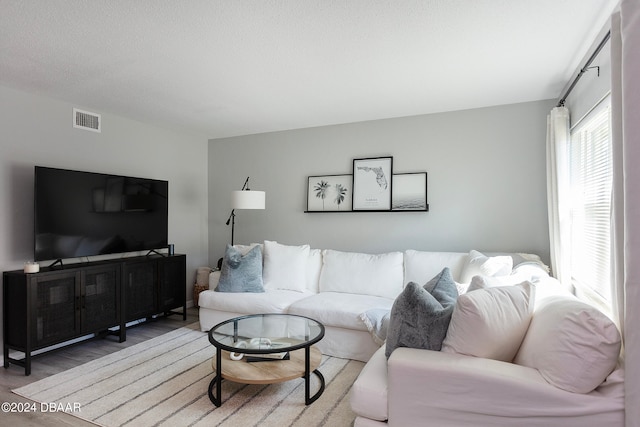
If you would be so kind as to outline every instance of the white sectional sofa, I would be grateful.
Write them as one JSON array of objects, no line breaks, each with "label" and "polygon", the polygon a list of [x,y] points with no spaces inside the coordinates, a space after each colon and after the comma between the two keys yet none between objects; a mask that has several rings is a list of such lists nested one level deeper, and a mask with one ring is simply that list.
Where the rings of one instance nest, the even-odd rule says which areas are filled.
[{"label": "white sectional sofa", "polygon": [[[202,330],[207,331],[217,323],[242,315],[260,313],[286,313],[302,315],[316,319],[325,325],[325,337],[317,345],[324,354],[367,362],[382,344],[371,332],[364,315],[367,311],[378,309],[390,310],[396,297],[400,294],[405,284],[412,281],[423,284],[435,276],[445,267],[449,267],[454,278],[462,283],[470,281],[471,276],[481,271],[469,264],[469,253],[447,252],[431,252],[410,250],[380,254],[371,254],[312,249],[308,245],[292,246],[269,241],[259,245],[263,253],[263,280],[265,292],[215,292],[221,273],[217,270],[210,274],[209,289],[199,294],[199,318]],[[508,272],[527,269],[523,280],[536,275],[549,277],[537,257],[516,254],[512,254]],[[241,253],[245,254],[258,244],[237,247]]]},{"label": "white sectional sofa", "polygon": [[[575,426],[594,425],[623,426],[624,394],[623,371],[616,363],[620,343],[617,329],[599,312],[574,299],[550,276],[537,256],[524,254],[502,254],[489,257],[474,251],[467,253],[414,251],[368,254],[312,249],[307,246],[289,246],[267,241],[259,245],[262,255],[262,292],[216,291],[221,275],[220,270],[210,273],[209,289],[199,295],[201,330],[206,331],[219,322],[241,315],[259,313],[289,313],[312,317],[325,325],[325,336],[317,345],[324,354],[367,362],[352,389],[351,404],[356,416],[355,427],[424,425],[443,426],[479,425],[490,426],[531,425]],[[478,351],[465,349],[474,339],[453,341],[450,331],[455,323],[458,337],[474,337],[475,331],[461,331],[457,304],[441,351],[412,348],[396,348],[387,360],[385,353],[385,331],[394,302],[410,282],[423,285],[441,273],[445,267],[449,269],[459,295],[458,302],[476,299],[480,291],[466,292],[470,282],[502,290],[521,282],[531,303],[527,302],[528,316],[510,356],[514,360],[496,360],[491,348],[503,349],[504,343],[482,340]],[[501,317],[507,310],[496,308],[487,311],[494,322],[513,323]],[[243,254],[248,254],[256,245],[234,247]],[[565,358],[569,346],[579,356]],[[569,332],[553,328],[566,323]],[[497,337],[508,336],[498,327]]]}]

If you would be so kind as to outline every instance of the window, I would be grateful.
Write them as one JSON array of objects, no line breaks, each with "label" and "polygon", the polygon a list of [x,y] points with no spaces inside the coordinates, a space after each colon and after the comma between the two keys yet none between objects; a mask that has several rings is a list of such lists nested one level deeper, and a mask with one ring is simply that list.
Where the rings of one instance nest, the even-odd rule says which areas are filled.
[{"label": "window", "polygon": [[571,130],[570,159],[570,188],[571,228],[570,257],[572,281],[578,295],[610,306],[611,297],[610,260],[610,227],[612,176],[612,157],[610,100],[608,96]]}]

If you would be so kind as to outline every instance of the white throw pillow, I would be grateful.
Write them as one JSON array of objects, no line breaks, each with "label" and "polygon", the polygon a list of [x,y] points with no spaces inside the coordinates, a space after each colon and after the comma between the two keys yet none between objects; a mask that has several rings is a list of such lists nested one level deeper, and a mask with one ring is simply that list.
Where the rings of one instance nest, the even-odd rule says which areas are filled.
[{"label": "white throw pillow", "polygon": [[401,293],[403,286],[403,254],[399,252],[393,252],[375,255],[361,253],[343,252],[332,250],[323,250],[323,265],[320,277],[320,292],[338,292],[379,296],[394,299]]},{"label": "white throw pillow", "polygon": [[271,241],[264,241],[264,258],[263,279],[265,289],[284,289],[302,292],[306,290],[307,278],[307,264],[309,260],[310,249],[309,245],[295,246],[290,246]]},{"label": "white throw pillow", "polygon": [[527,331],[532,315],[535,289],[528,281],[515,286],[506,286],[475,290],[459,296],[452,317],[442,348],[444,352],[456,353],[497,360],[511,362],[515,356]]},{"label": "white throw pillow", "polygon": [[484,276],[478,275],[473,277],[466,291],[470,292],[474,290],[505,286],[514,286],[525,281],[530,281],[525,274],[515,273],[505,276]]},{"label": "white throw pillow", "polygon": [[434,252],[428,251],[406,250],[404,253],[404,287],[410,282],[414,282],[420,284],[424,284],[441,272],[444,267],[449,267],[454,280],[459,280],[461,273],[468,258],[467,253],[451,252]]},{"label": "white throw pillow", "polygon": [[461,279],[461,283],[470,283],[473,277],[477,275],[490,276],[503,276],[511,274],[513,267],[513,260],[511,256],[497,256],[489,257],[475,250],[471,250],[466,263],[463,269]]},{"label": "white throw pillow", "polygon": [[531,275],[527,274],[527,270],[520,270],[514,267],[514,271],[511,275],[490,277],[486,276],[474,276],[468,287],[468,292],[478,289],[482,289],[499,286],[506,286],[513,285],[527,281],[533,284],[535,288],[535,300],[534,309],[538,302],[547,297],[555,295],[573,296],[573,294],[556,279],[548,276],[542,279],[539,277],[531,277]]},{"label": "white throw pillow", "polygon": [[595,308],[573,297],[552,296],[541,301],[533,316],[528,332],[513,363],[537,369],[550,384],[567,391],[578,393],[589,393],[602,383],[616,367],[621,347],[620,333],[614,323],[605,315]]}]

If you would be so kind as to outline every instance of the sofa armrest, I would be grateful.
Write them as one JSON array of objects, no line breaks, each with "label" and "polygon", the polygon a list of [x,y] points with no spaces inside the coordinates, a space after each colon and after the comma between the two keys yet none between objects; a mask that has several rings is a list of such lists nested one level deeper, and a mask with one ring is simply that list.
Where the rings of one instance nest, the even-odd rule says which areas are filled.
[{"label": "sofa armrest", "polygon": [[387,360],[385,354],[385,346],[381,346],[373,355],[365,365],[352,387],[350,399],[351,409],[355,412],[357,416],[378,421],[385,422],[388,418]]},{"label": "sofa armrest", "polygon": [[[622,425],[624,402],[622,385],[599,388],[588,394],[571,393],[552,386],[534,369],[505,362],[457,354],[406,348],[399,348],[394,351],[388,361],[389,426],[425,424],[442,426],[451,425],[509,425],[525,418],[528,426],[569,425]],[[556,418],[563,420],[558,424],[554,424]]]}]

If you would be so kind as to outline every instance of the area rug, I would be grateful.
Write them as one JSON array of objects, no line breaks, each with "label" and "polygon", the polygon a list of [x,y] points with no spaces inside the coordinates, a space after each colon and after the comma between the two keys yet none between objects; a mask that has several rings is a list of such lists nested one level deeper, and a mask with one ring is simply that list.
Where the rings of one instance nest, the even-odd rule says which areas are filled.
[{"label": "area rug", "polygon": [[[325,391],[317,401],[308,406],[304,404],[304,379],[300,379],[272,385],[246,385],[223,381],[222,406],[217,409],[210,401],[207,393],[209,383],[213,377],[212,360],[215,348],[209,343],[207,334],[200,331],[197,323],[179,329],[12,391],[40,404],[53,404],[58,410],[62,409],[74,416],[104,427],[127,426],[292,426],[352,426],[355,416],[349,405],[349,390],[364,365],[362,362],[324,356],[319,368],[326,380]],[[312,383],[312,392],[317,384]]]}]

